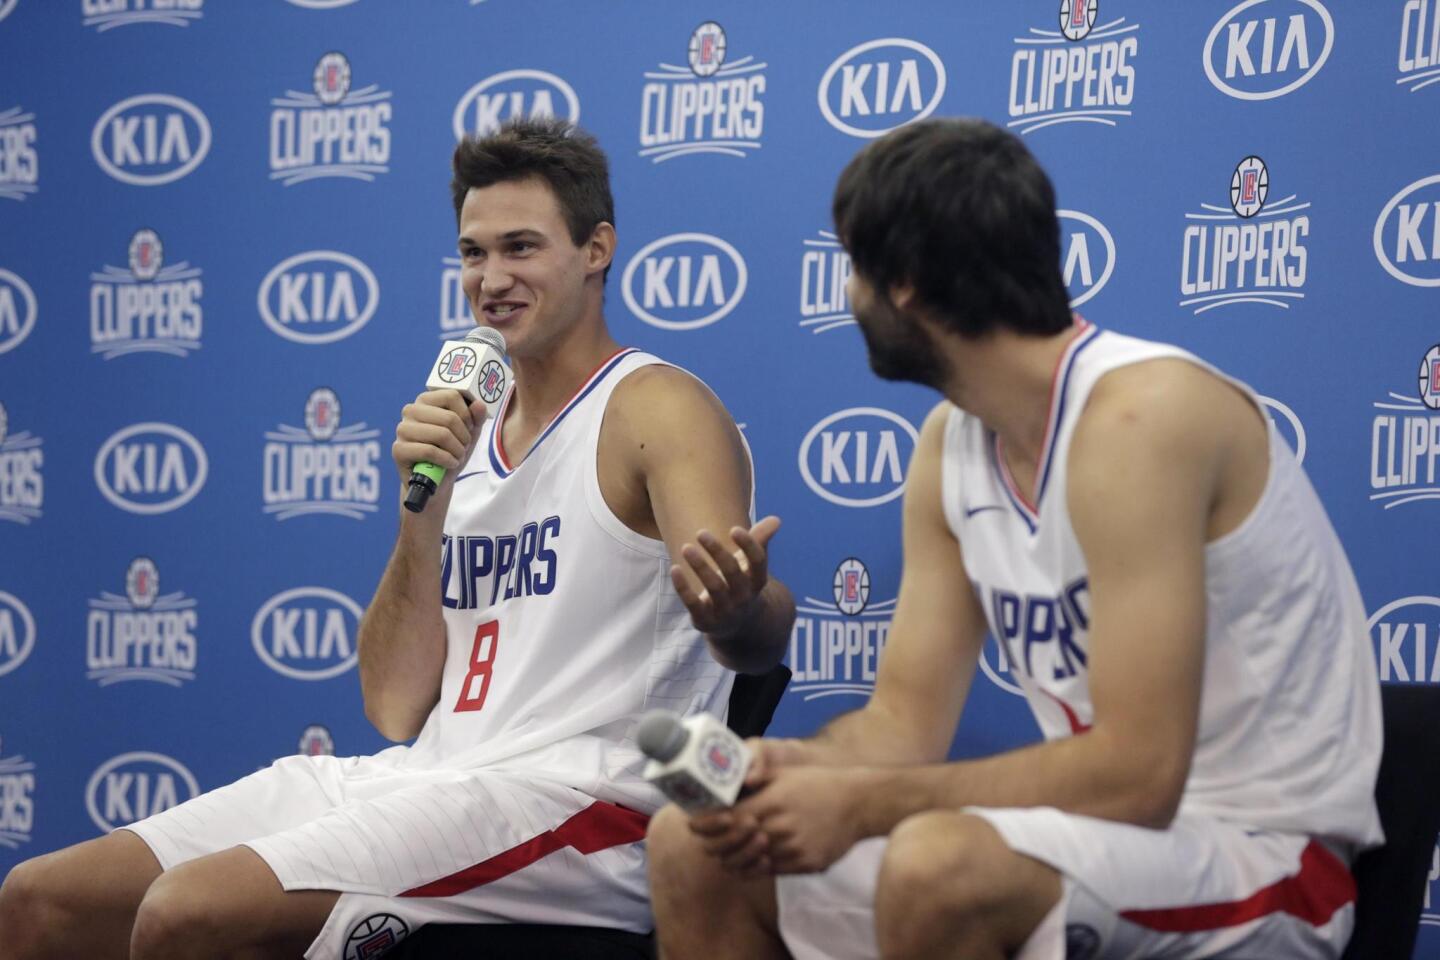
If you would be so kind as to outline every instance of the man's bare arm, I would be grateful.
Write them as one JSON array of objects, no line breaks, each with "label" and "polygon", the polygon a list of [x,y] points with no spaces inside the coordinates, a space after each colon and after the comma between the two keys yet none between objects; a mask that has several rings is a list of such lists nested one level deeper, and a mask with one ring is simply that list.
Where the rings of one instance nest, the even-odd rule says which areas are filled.
[{"label": "man's bare arm", "polygon": [[441,611],[440,567],[443,523],[453,490],[454,476],[473,449],[484,415],[483,403],[468,408],[455,390],[429,391],[404,408],[392,452],[401,480],[402,494],[412,464],[422,460],[447,468],[447,475],[423,513],[414,514],[402,509],[397,541],[377,590],[361,621],[357,640],[360,676],[366,716],[381,734],[394,741],[416,736],[439,696],[446,652],[446,633]]},{"label": "man's bare arm", "polygon": [[875,691],[865,707],[836,718],[810,740],[777,744],[780,762],[889,765],[937,762],[946,756],[972,682],[986,628],[982,610],[965,571],[959,544],[948,526],[942,503],[941,467],[945,426],[952,406],[942,402],[925,420],[907,475],[903,520],[903,573],[896,610],[878,671]]},{"label": "man's bare arm", "polygon": [[1089,670],[1094,723],[1078,735],[981,760],[901,769],[855,770],[859,782],[851,801],[863,835],[884,835],[908,815],[930,809],[981,806],[1052,806],[1078,813],[1152,827],[1167,826],[1180,803],[1195,743],[1204,655],[1205,605],[1204,554],[1208,513],[1216,490],[1224,432],[1235,427],[1214,416],[1211,389],[1230,389],[1198,373],[1124,368],[1097,386],[1072,446],[1069,474],[1069,504],[1073,527],[1087,559],[1092,603]]},{"label": "man's bare arm", "polygon": [[671,577],[697,628],[705,632],[714,658],[724,666],[745,673],[763,673],[783,658],[794,619],[794,602],[786,586],[768,574],[766,545],[780,523],[773,517],[750,526],[751,466],[737,427],[718,399],[700,381],[675,368],[653,365],[627,376],[613,396],[605,425],[640,496],[648,500],[656,529],[675,565]]}]

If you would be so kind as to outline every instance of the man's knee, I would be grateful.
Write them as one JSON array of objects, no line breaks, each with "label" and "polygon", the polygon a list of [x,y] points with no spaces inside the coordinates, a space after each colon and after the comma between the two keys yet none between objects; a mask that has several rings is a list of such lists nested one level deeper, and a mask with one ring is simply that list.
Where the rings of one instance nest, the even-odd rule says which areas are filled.
[{"label": "man's knee", "polygon": [[11,870],[0,886],[0,944],[4,944],[8,956],[12,955],[19,960],[36,956],[43,932],[57,922],[55,900],[48,886],[44,858],[37,858],[22,863]]},{"label": "man's knee", "polygon": [[131,941],[132,960],[157,960],[161,958],[205,955],[201,945],[217,943],[218,933],[216,913],[207,902],[204,888],[178,875],[179,871],[172,871],[164,874],[152,884],[141,903],[136,916]]},{"label": "man's knee", "polygon": [[877,898],[908,905],[911,910],[971,913],[989,909],[1002,886],[995,874],[993,833],[985,822],[973,816],[946,812],[929,812],[907,818],[891,832],[882,861],[877,888]]},{"label": "man's knee", "polygon": [[647,831],[646,849],[652,875],[684,877],[696,876],[698,871],[705,872],[711,860],[689,827],[689,816],[673,804],[663,808],[651,818]]},{"label": "man's knee", "polygon": [[890,835],[877,883],[876,926],[879,942],[898,946],[945,928],[965,930],[967,935],[1011,950],[1021,945],[1059,897],[1060,876],[1049,867],[1011,850],[992,826],[981,817],[953,812],[929,812],[904,820]]}]

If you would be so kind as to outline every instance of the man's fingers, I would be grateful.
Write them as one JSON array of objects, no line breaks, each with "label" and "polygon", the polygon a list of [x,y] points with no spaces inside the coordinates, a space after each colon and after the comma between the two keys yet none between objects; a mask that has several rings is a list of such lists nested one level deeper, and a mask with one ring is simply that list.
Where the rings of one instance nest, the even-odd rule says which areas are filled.
[{"label": "man's fingers", "polygon": [[707,618],[711,615],[713,606],[710,601],[708,596],[702,596],[693,589],[689,580],[680,566],[672,564],[670,571],[672,583],[682,601],[691,612],[693,616],[702,616]]},{"label": "man's fingers", "polygon": [[709,592],[711,602],[717,606],[728,596],[728,585],[724,579],[706,558],[708,554],[696,545],[688,543],[682,547],[682,556],[696,575],[705,589]]},{"label": "man's fingers", "polygon": [[752,527],[749,533],[763,549],[781,526],[781,519],[773,514],[762,519]]}]

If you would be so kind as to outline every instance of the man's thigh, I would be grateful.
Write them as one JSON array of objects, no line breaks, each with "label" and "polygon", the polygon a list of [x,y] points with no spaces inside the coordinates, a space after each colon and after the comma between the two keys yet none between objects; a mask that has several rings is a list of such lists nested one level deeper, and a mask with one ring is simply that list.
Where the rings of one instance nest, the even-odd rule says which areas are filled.
[{"label": "man's thigh", "polygon": [[[1064,893],[1054,912],[1042,922],[1018,956],[1022,960],[1113,960],[1117,958],[1184,960],[1197,957],[1328,959],[1340,956],[1353,924],[1353,882],[1344,864],[1323,847],[1305,837],[1256,831],[1199,818],[1179,818],[1169,830],[1157,831],[1040,808],[996,810],[973,808],[966,811],[990,822],[1012,850],[1053,867],[1064,876]],[[888,839],[878,837],[858,844],[824,874],[778,878],[777,893],[781,934],[795,958],[876,958],[873,912],[876,886]]]}]

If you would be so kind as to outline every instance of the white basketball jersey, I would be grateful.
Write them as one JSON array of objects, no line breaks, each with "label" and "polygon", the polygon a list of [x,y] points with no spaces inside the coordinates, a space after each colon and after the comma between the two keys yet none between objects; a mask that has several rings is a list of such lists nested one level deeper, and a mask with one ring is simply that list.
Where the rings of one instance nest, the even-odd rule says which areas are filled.
[{"label": "white basketball jersey", "polygon": [[[1382,839],[1372,794],[1382,745],[1379,692],[1364,606],[1343,550],[1316,495],[1290,449],[1270,424],[1270,469],[1261,499],[1241,526],[1206,546],[1206,649],[1198,737],[1180,810],[1258,827],[1309,834],[1367,846]],[[1181,349],[1102,331],[1082,322],[1056,370],[1033,504],[1007,474],[996,435],[973,416],[952,409],[946,426],[942,472],[943,503],[949,525],[961,544],[965,566],[1000,646],[1047,740],[1082,732],[1094,719],[1088,677],[1089,586],[1085,560],[1067,514],[1067,463],[1070,444],[1092,388],[1104,374],[1124,365],[1160,358],[1181,358],[1224,376]],[[1264,412],[1251,388],[1225,377],[1245,393]]]},{"label": "white basketball jersey", "polygon": [[514,463],[503,450],[500,431],[511,396],[483,427],[474,454],[459,473],[446,520],[441,579],[448,648],[440,698],[403,764],[417,766],[502,766],[557,780],[595,796],[648,812],[662,804],[662,796],[637,776],[644,758],[628,735],[643,711],[660,706],[685,714],[704,711],[724,718],[733,674],[716,663],[669,579],[670,560],[664,543],[635,533],[613,515],[602,496],[597,475],[597,445],[612,390],[633,370],[663,361],[630,348],[603,362],[538,437],[522,462]]}]

